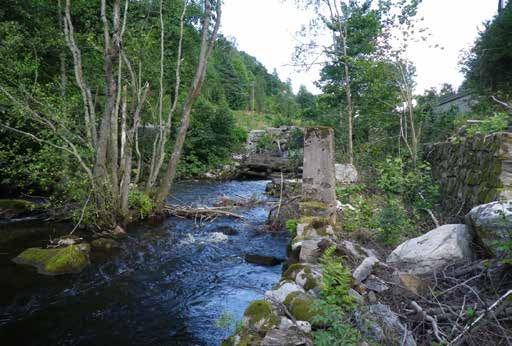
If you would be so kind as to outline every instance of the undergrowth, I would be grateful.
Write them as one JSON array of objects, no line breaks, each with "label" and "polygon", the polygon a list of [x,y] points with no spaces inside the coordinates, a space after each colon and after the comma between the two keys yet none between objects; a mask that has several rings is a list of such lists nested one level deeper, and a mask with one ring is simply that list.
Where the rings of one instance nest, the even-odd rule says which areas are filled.
[{"label": "undergrowth", "polygon": [[325,251],[320,260],[320,264],[322,271],[322,284],[319,299],[313,303],[314,308],[317,312],[312,321],[314,325],[323,326],[313,332],[314,340],[315,345],[325,346],[336,345],[357,345],[359,340],[361,340],[361,336],[358,330],[346,321],[346,313],[355,307],[354,301],[349,294],[349,290],[352,279],[349,268],[344,266],[340,257],[334,256],[335,245]]}]

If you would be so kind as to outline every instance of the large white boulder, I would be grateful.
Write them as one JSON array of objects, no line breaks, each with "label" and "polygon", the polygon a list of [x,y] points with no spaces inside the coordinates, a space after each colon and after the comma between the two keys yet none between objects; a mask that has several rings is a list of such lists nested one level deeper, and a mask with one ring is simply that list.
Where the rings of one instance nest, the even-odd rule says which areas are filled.
[{"label": "large white boulder", "polygon": [[335,164],[335,174],[337,182],[341,184],[348,184],[357,182],[358,178],[358,173],[354,165],[350,164]]},{"label": "large white boulder", "polygon": [[512,200],[501,202],[495,202],[475,207],[466,215],[466,222],[472,229],[475,235],[487,249],[491,253],[495,256],[501,258],[512,258],[512,254],[509,250],[507,253],[503,245],[512,243]]},{"label": "large white boulder", "polygon": [[397,247],[387,258],[388,263],[395,265],[404,271],[415,274],[421,274],[431,272],[441,268],[451,263],[463,261],[468,261],[473,259],[473,252],[471,246],[472,240],[472,236],[467,226],[463,224],[448,224],[437,228],[419,237],[408,240]]}]

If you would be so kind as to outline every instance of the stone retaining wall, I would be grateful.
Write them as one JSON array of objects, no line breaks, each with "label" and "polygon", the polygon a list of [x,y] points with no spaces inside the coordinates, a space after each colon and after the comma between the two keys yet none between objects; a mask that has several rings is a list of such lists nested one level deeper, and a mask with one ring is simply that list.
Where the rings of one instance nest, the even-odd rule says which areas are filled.
[{"label": "stone retaining wall", "polygon": [[473,207],[479,205],[502,199],[512,199],[512,132],[500,132],[484,136],[480,135],[466,138],[458,138],[449,142],[430,144],[425,147],[426,160],[431,163],[433,176],[440,186],[442,199],[447,213],[452,215],[457,214],[463,215]]}]

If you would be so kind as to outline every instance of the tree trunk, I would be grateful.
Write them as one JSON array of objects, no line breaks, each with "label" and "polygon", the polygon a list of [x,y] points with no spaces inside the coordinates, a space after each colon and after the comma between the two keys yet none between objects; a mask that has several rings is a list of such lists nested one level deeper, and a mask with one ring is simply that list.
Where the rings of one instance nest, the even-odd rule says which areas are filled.
[{"label": "tree trunk", "polygon": [[182,118],[178,134],[174,146],[172,154],[161,182],[155,197],[156,206],[159,211],[163,209],[165,205],[165,201],[170,192],[176,173],[177,166],[179,161],[190,122],[190,114],[193,105],[200,93],[204,79],[209,56],[211,55],[216,39],[220,25],[221,15],[221,1],[216,1],[216,15],[214,28],[209,40],[208,39],[210,19],[212,16],[212,5],[210,0],[205,0],[205,12],[203,20],[202,29],[201,46],[198,65],[197,65],[194,79],[190,88],[182,110]]}]

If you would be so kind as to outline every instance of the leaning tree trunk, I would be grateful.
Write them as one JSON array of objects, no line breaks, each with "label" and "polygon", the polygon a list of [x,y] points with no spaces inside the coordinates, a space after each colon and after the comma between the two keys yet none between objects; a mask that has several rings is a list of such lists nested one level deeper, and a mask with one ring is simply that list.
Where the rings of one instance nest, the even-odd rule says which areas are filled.
[{"label": "leaning tree trunk", "polygon": [[170,159],[155,196],[155,203],[157,207],[157,211],[162,211],[165,205],[165,201],[170,192],[176,173],[177,166],[182,153],[183,147],[190,122],[190,114],[194,103],[200,93],[206,71],[208,60],[212,52],[216,39],[220,25],[221,15],[221,1],[216,1],[215,22],[214,28],[208,40],[210,20],[212,16],[212,4],[211,0],[205,0],[205,12],[203,20],[202,29],[201,46],[198,65],[197,64],[195,76],[182,109],[182,117],[179,130]]}]

